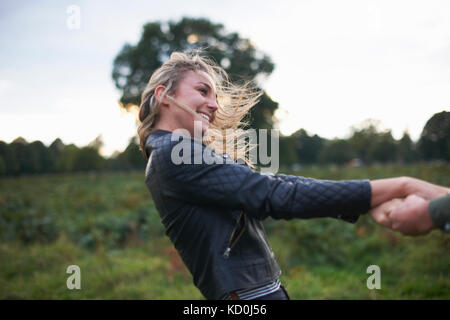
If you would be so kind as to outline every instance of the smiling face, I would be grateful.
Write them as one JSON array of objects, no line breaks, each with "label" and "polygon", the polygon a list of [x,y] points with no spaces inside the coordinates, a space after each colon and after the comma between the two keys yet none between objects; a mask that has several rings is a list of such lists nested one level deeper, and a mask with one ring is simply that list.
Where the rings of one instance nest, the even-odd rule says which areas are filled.
[{"label": "smiling face", "polygon": [[189,112],[179,107],[175,101],[168,99],[168,104],[166,121],[169,121],[171,129],[176,129],[180,128],[187,129],[194,137],[194,121],[201,121],[202,135],[206,135],[210,123],[214,120],[218,106],[216,93],[214,87],[207,74],[198,73],[193,71],[187,71],[179,81],[175,92],[172,96],[174,99],[190,109],[193,113]]}]

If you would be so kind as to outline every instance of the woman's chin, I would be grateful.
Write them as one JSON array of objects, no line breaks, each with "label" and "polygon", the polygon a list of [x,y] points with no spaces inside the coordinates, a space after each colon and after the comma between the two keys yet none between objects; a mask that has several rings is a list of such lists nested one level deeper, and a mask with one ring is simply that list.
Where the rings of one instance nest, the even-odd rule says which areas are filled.
[{"label": "woman's chin", "polygon": [[208,132],[208,128],[210,127],[205,127],[207,128],[203,127],[202,130],[202,135],[205,136],[206,136]]},{"label": "woman's chin", "polygon": [[201,132],[202,136],[206,135],[209,128],[209,123],[205,120],[202,119],[201,121],[198,120],[194,121],[194,126],[192,129],[192,134],[193,132],[195,136],[195,132],[197,132],[197,135],[200,130],[201,127]]},{"label": "woman's chin", "polygon": [[206,121],[202,121],[202,134],[204,137],[207,133],[209,128],[209,123],[206,123]]}]

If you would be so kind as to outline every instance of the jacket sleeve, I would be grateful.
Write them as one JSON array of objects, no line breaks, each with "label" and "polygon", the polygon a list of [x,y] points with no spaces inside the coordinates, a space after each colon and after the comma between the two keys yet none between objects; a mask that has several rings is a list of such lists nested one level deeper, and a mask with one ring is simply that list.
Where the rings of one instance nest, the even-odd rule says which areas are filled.
[{"label": "jacket sleeve", "polygon": [[[313,179],[280,174],[274,175],[261,174],[242,164],[237,163],[223,155],[216,154],[212,149],[192,139],[184,139],[180,141],[167,141],[161,144],[160,148],[154,150],[150,158],[153,175],[157,177],[163,195],[194,204],[244,210],[250,215],[262,220],[269,216],[276,219],[309,218],[329,217],[340,218],[349,222],[355,222],[361,214],[366,213],[370,207],[371,190],[368,180],[333,181]],[[180,163],[180,155],[184,159]]]},{"label": "jacket sleeve", "polygon": [[431,218],[434,224],[439,228],[445,231],[450,231],[450,194],[430,201],[429,206],[429,210]]}]

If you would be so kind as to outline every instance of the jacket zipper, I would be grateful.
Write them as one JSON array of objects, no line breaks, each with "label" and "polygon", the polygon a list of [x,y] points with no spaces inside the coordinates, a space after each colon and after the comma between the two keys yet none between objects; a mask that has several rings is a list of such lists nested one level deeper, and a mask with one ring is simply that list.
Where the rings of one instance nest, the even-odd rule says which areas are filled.
[{"label": "jacket zipper", "polygon": [[260,222],[261,227],[262,231],[262,233],[258,228],[257,232],[263,242],[265,247],[267,251],[270,255],[273,255],[273,251],[271,249],[268,244],[268,242],[265,236],[264,235],[266,234],[264,226],[262,222]]},{"label": "jacket zipper", "polygon": [[[244,214],[242,210],[241,213],[237,221],[236,226],[233,230],[229,239],[228,245],[224,253],[223,254],[224,259],[228,259],[231,252],[231,249],[235,246],[237,242],[243,234],[246,228],[246,222]],[[244,221],[244,225],[242,229],[233,242],[234,237],[236,232],[240,225],[240,222],[243,217]]]}]

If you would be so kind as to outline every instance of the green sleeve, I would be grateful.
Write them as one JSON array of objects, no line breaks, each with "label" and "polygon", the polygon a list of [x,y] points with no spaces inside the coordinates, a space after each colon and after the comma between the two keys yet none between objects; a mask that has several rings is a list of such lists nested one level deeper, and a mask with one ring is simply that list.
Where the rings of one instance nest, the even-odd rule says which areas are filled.
[{"label": "green sleeve", "polygon": [[446,231],[450,231],[450,195],[442,197],[432,200],[429,205],[429,210],[431,218],[436,226],[441,229]]}]

